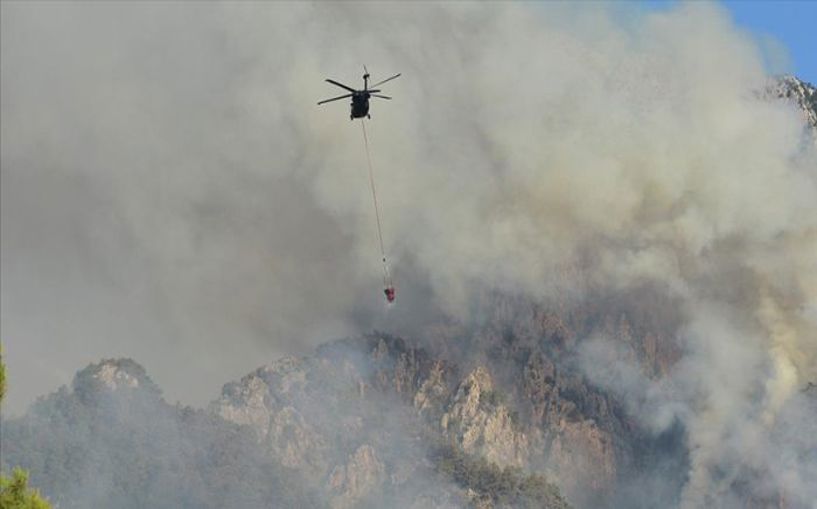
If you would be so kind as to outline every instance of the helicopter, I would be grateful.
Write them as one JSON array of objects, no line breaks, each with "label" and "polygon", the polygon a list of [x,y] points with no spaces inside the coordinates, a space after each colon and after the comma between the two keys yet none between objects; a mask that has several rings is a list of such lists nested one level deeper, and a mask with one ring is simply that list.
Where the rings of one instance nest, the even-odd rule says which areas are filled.
[{"label": "helicopter", "polygon": [[378,94],[381,90],[375,88],[402,75],[400,73],[374,84],[370,90],[368,82],[370,75],[364,65],[364,89],[360,90],[356,90],[335,80],[329,79],[324,80],[348,91],[350,93],[324,100],[317,103],[318,105],[350,97],[352,98],[350,120],[366,117],[370,119],[369,108],[369,98],[373,97],[390,100],[392,98],[387,96]]}]

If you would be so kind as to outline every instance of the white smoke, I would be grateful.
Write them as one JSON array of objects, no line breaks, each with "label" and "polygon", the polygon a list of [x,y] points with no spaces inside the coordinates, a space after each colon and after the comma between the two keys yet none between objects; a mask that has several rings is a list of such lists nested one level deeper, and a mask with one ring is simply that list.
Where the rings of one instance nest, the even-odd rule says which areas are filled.
[{"label": "white smoke", "polygon": [[[817,150],[802,137],[803,119],[791,105],[757,99],[767,79],[759,49],[716,4],[694,3],[647,15],[631,5],[505,4],[10,4],[2,4],[3,327],[12,379],[32,390],[25,396],[11,385],[12,405],[51,387],[81,363],[105,355],[134,355],[174,394],[206,399],[222,381],[275,354],[302,351],[319,339],[344,333],[383,314],[378,302],[378,258],[361,135],[341,100],[319,108],[314,103],[340,91],[321,81],[327,76],[355,85],[364,62],[377,80],[399,71],[404,75],[383,88],[395,100],[373,102],[370,138],[383,208],[384,231],[398,284],[398,303],[426,300],[406,290],[428,286],[433,306],[464,317],[474,286],[544,298],[568,291],[580,296],[589,288],[627,288],[650,281],[683,303],[685,356],[670,376],[678,393],[656,391],[654,405],[682,419],[689,429],[692,469],[683,502],[692,508],[718,499],[732,469],[759,469],[758,438],[772,431],[799,388],[817,375]],[[215,382],[186,387],[196,375]]]}]

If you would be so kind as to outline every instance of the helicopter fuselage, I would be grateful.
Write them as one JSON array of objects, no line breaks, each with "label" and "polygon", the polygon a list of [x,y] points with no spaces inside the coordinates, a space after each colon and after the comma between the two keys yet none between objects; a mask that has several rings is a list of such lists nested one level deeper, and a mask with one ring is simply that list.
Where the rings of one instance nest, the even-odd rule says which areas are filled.
[{"label": "helicopter fuselage", "polygon": [[353,94],[351,104],[351,119],[367,117],[369,110],[369,93],[365,91],[358,91]]},{"label": "helicopter fuselage", "polygon": [[391,97],[380,94],[381,90],[377,86],[401,76],[397,74],[379,82],[377,84],[370,87],[368,83],[369,77],[368,71],[363,75],[364,85],[363,90],[357,90],[349,86],[334,80],[327,78],[325,81],[330,83],[347,91],[348,93],[318,102],[319,105],[347,98],[351,98],[350,111],[350,119],[361,118],[371,118],[369,114],[369,99],[373,97],[390,101]]}]

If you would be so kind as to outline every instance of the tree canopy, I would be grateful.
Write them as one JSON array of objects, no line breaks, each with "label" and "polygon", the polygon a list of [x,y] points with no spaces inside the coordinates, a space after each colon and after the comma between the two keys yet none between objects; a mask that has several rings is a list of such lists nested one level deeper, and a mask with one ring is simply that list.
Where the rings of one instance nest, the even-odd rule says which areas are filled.
[{"label": "tree canopy", "polygon": [[[7,478],[0,473],[0,508],[7,509],[50,509],[50,506],[46,500],[41,497],[38,491],[28,487],[28,473],[24,470],[16,467],[12,472],[11,477]],[[2,347],[0,344],[0,405],[4,399],[6,387],[6,379],[5,366],[2,355]]]}]

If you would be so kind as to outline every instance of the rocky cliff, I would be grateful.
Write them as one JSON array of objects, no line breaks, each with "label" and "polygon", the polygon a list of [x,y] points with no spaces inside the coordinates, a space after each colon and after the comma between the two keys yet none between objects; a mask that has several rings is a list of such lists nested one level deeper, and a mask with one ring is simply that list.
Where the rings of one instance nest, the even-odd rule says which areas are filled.
[{"label": "rocky cliff", "polygon": [[[527,438],[509,408],[500,401],[500,393],[487,369],[479,366],[461,377],[454,363],[431,357],[425,350],[408,346],[404,340],[387,335],[375,335],[331,343],[319,349],[316,356],[299,359],[287,358],[259,369],[237,383],[226,385],[222,396],[211,405],[211,411],[236,423],[249,424],[256,432],[260,443],[284,464],[301,469],[327,488],[332,507],[352,507],[376,495],[411,501],[415,485],[440,483],[434,465],[429,459],[440,446],[451,444],[467,454],[482,458],[499,467],[528,467],[529,459]],[[458,499],[461,505],[489,498],[475,490],[469,491],[452,483],[454,491],[441,499],[444,506]]]},{"label": "rocky cliff", "polygon": [[[638,429],[628,421],[619,402],[594,388],[569,362],[572,350],[567,346],[583,331],[555,316],[532,307],[527,320],[514,315],[514,323],[489,320],[490,324],[455,338],[431,335],[423,341],[450,353],[451,341],[491,352],[491,363],[463,356],[463,365],[395,337],[379,334],[331,343],[319,349],[315,358],[287,359],[260,368],[237,383],[226,384],[222,396],[211,405],[211,410],[229,421],[251,425],[264,447],[286,464],[321,478],[337,493],[332,504],[343,508],[373,491],[400,492],[418,471],[428,470],[427,457],[441,442],[500,467],[540,473],[554,479],[577,505],[598,507],[613,499],[616,483],[631,474],[637,463],[646,461],[652,449]],[[642,354],[651,373],[672,360],[656,353],[657,333],[633,334],[625,318],[615,323]],[[574,320],[598,321],[578,314]]]},{"label": "rocky cliff", "polygon": [[817,128],[817,88],[810,83],[801,80],[794,76],[789,75],[785,75],[772,82],[767,88],[766,92],[771,98],[784,99],[790,101],[803,112],[806,122],[813,128]]}]

